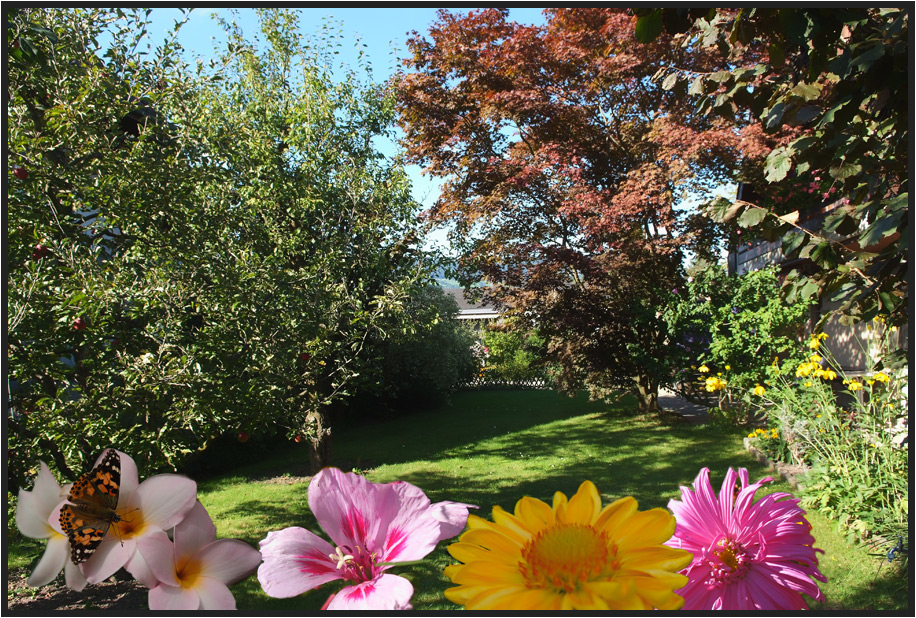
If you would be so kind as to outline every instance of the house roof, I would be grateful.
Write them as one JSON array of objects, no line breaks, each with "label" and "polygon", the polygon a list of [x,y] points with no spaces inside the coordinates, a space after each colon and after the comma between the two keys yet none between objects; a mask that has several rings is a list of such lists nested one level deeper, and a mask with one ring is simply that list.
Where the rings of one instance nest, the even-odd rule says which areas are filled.
[{"label": "house roof", "polygon": [[461,288],[444,288],[443,291],[454,298],[459,308],[459,315],[457,316],[459,320],[478,319],[494,318],[499,316],[500,312],[493,306],[481,301],[475,302],[466,295],[465,291]]}]

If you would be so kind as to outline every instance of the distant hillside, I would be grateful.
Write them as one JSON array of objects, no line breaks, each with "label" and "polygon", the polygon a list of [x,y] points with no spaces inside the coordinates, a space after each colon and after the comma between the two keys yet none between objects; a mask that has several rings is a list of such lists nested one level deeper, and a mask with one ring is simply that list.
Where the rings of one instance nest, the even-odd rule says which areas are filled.
[{"label": "distant hillside", "polygon": [[435,281],[444,289],[457,289],[462,287],[457,280],[440,277],[434,277]]}]

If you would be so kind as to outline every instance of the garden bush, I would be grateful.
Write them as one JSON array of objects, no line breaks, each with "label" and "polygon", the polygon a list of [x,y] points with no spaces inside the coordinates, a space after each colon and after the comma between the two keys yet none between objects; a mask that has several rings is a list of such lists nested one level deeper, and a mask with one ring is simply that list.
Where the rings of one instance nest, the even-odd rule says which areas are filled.
[{"label": "garden bush", "polygon": [[457,321],[458,304],[436,284],[422,286],[412,294],[404,309],[411,320],[409,326],[372,345],[378,369],[370,373],[370,379],[356,384],[357,394],[353,405],[354,413],[374,400],[394,409],[412,409],[425,408],[439,403],[460,384],[472,378],[478,367],[472,352],[475,336]]},{"label": "garden bush", "polygon": [[780,285],[775,267],[769,267],[738,276],[729,276],[722,265],[699,262],[688,270],[689,275],[685,289],[676,291],[676,300],[668,309],[666,314],[675,342],[674,353],[684,360],[678,376],[679,390],[692,398],[703,397],[713,408],[713,419],[731,424],[742,424],[748,422],[750,410],[740,394],[752,389],[766,377],[769,366],[775,361],[792,369],[805,358],[797,343],[803,335],[808,316],[809,301],[787,302],[780,298]]},{"label": "garden bush", "polygon": [[545,355],[546,341],[536,330],[528,330],[518,325],[516,321],[511,318],[502,323],[491,325],[484,331],[482,344],[486,349],[486,362],[485,367],[487,378],[497,380],[511,382],[519,382],[547,377],[549,369],[546,365]]}]

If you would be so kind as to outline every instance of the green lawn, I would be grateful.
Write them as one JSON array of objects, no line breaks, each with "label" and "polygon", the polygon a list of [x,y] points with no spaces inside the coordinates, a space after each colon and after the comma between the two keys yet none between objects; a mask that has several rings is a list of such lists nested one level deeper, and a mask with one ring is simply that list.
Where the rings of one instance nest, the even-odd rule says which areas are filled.
[{"label": "green lawn", "polygon": [[[510,510],[524,494],[549,501],[556,490],[572,495],[584,479],[594,481],[606,502],[628,494],[638,498],[641,510],[666,505],[668,500],[679,496],[678,486],[689,484],[703,465],[711,468],[715,487],[728,466],[749,468],[753,480],[767,473],[741,446],[744,432],[684,424],[665,425],[652,418],[626,416],[634,401],[625,400],[614,406],[589,401],[583,396],[568,398],[546,391],[485,391],[459,393],[439,409],[356,427],[336,427],[334,437],[335,460],[344,470],[356,465],[374,482],[408,481],[422,488],[433,501],[454,500],[480,505],[479,513],[486,517],[494,504]],[[216,523],[219,536],[241,538],[255,545],[270,531],[297,524],[320,532],[307,507],[307,482],[296,475],[303,469],[305,450],[285,446],[274,453],[242,465],[229,474],[199,481],[199,497]],[[821,587],[829,599],[824,609],[905,609],[909,595],[905,575],[859,546],[850,546],[830,521],[813,512],[810,517],[818,547],[828,550],[821,558],[821,568],[830,581]],[[416,610],[457,609],[441,595],[450,584],[440,573],[452,561],[444,548],[446,541],[421,564],[393,570],[414,581]],[[316,610],[334,588],[324,589],[289,600],[271,599],[262,592],[254,576],[232,587],[240,610]],[[791,491],[781,481],[770,490]],[[15,547],[9,564],[17,562]]]}]

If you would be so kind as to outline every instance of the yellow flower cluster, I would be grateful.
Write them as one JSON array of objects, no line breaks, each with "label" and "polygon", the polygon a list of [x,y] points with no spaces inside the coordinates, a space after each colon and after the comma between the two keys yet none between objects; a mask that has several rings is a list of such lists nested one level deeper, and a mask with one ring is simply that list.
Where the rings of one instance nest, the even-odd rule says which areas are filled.
[{"label": "yellow flower cluster", "polygon": [[758,427],[755,431],[748,434],[748,438],[753,439],[757,438],[768,439],[777,439],[779,436],[778,430],[774,428],[769,430],[765,430]]},{"label": "yellow flower cluster", "polygon": [[753,390],[753,395],[757,396],[761,396],[765,393],[766,389],[758,383]]},{"label": "yellow flower cluster", "polygon": [[796,377],[807,377],[812,376],[828,380],[832,380],[837,378],[836,372],[829,368],[825,369],[820,366],[821,357],[814,353],[810,358],[809,362],[800,364],[796,371]]},{"label": "yellow flower cluster", "polygon": [[863,388],[862,384],[858,381],[854,379],[849,381],[848,379],[843,381],[843,385],[848,385],[848,390],[852,392],[864,389]]},{"label": "yellow flower cluster", "polygon": [[714,392],[725,389],[727,385],[727,382],[718,377],[708,377],[705,382],[705,389],[709,392]]},{"label": "yellow flower cluster", "polygon": [[819,333],[817,334],[812,334],[808,343],[809,348],[815,350],[819,349],[821,342],[827,338],[827,333]]},{"label": "yellow flower cluster", "polygon": [[872,385],[875,381],[883,383],[887,383],[890,381],[890,377],[886,374],[882,372],[878,372],[880,373],[875,374],[872,378],[868,380],[869,385]]},{"label": "yellow flower cluster", "polygon": [[701,373],[708,373],[710,370],[705,364],[703,365],[701,365],[698,370]]}]

